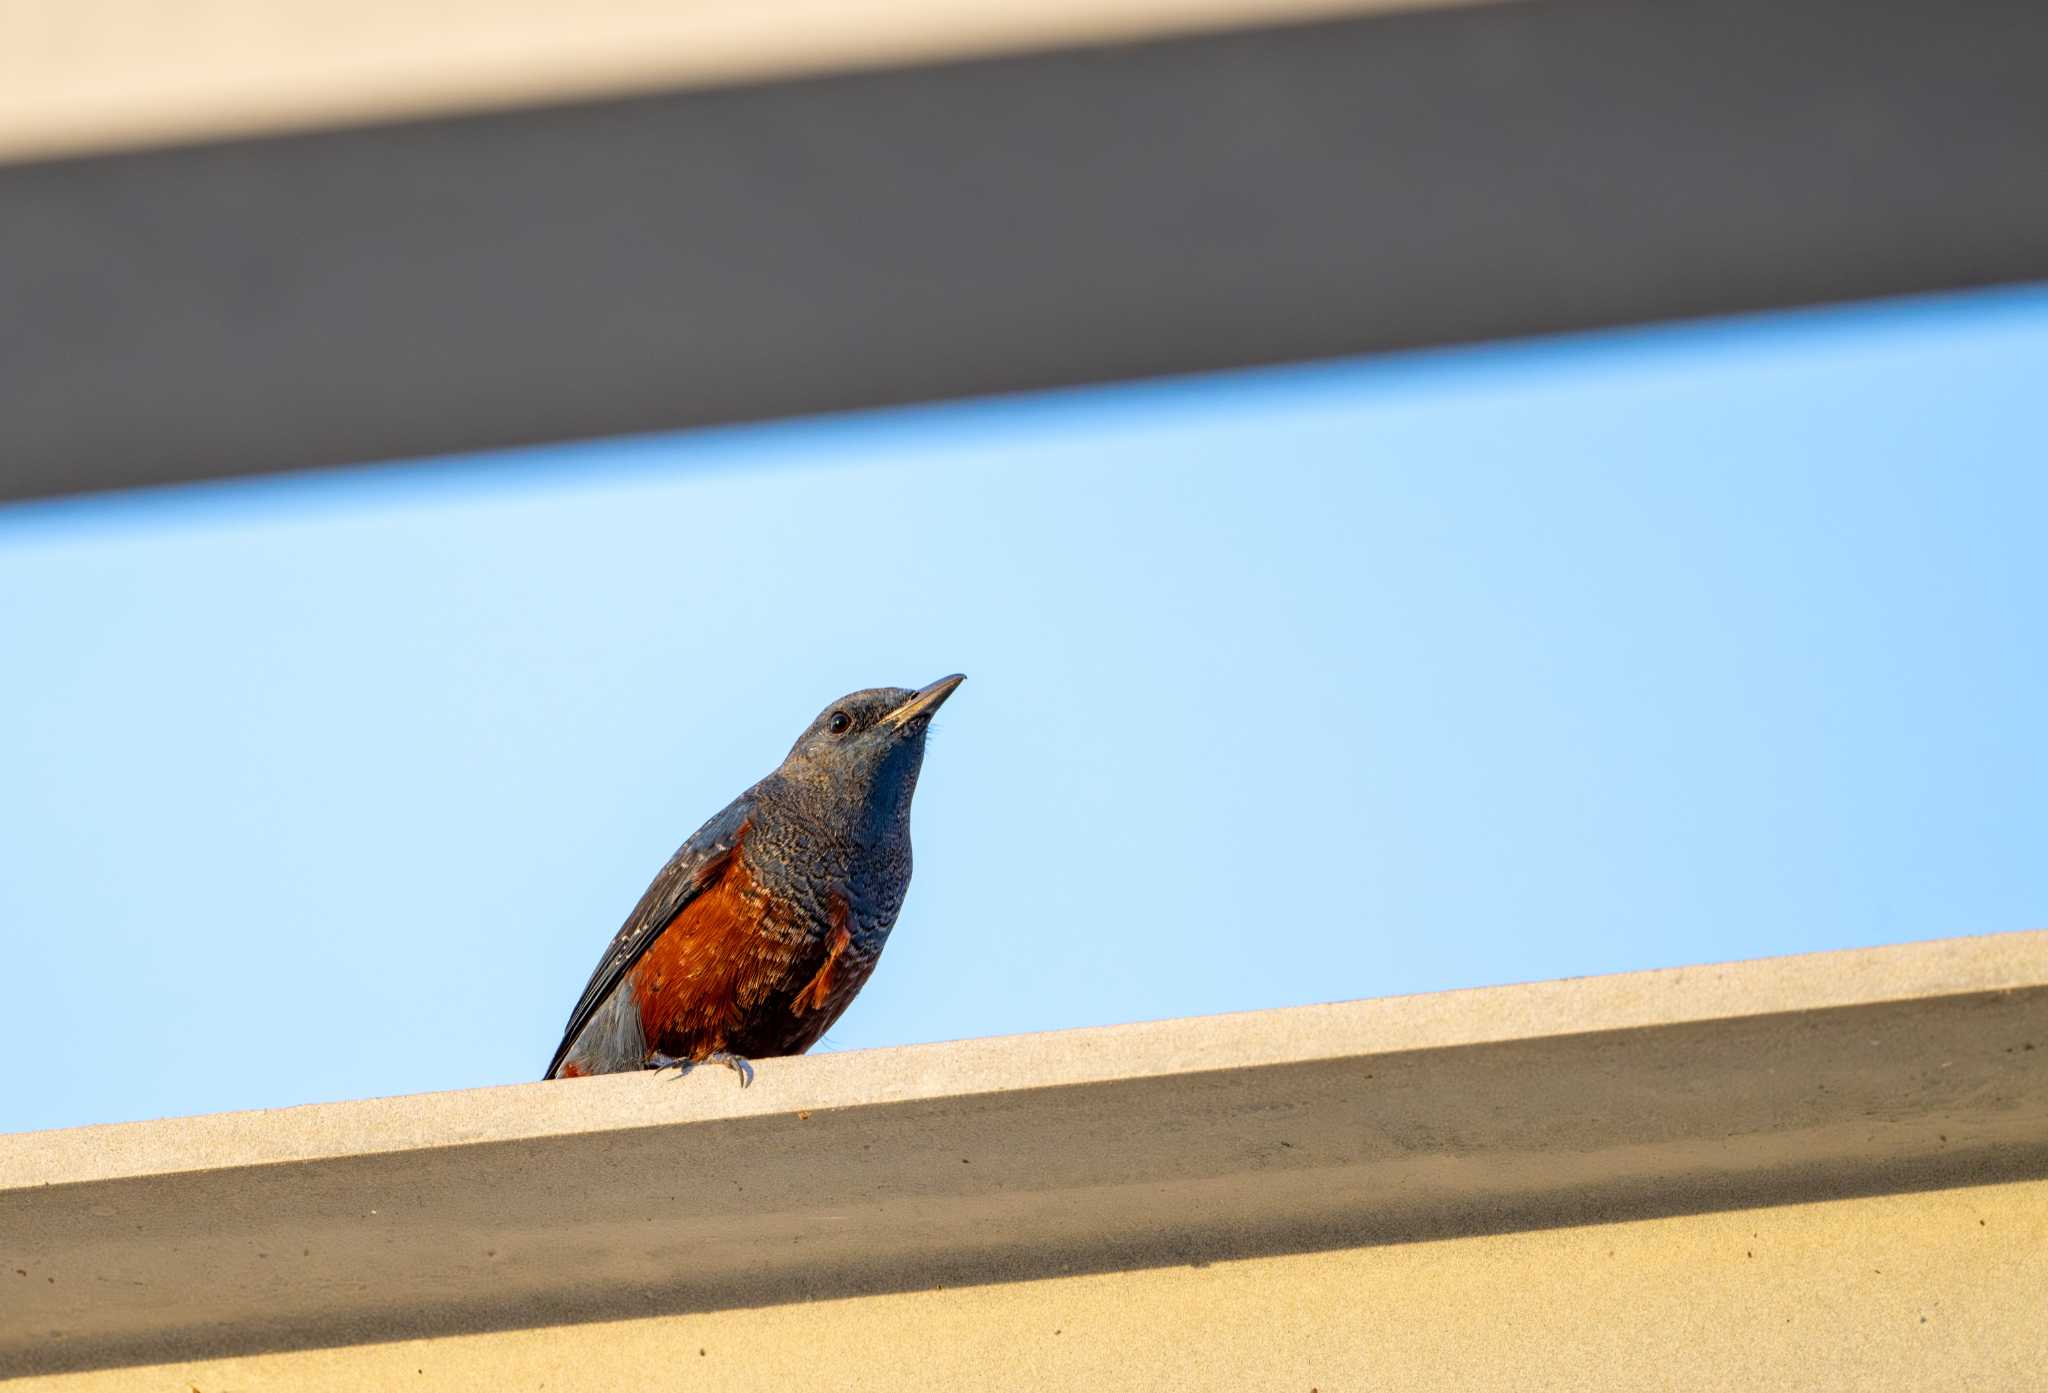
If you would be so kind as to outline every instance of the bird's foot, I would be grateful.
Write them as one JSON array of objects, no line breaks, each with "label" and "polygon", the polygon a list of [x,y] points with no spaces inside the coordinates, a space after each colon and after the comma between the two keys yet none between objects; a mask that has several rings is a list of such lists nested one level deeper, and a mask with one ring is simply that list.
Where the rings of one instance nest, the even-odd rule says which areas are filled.
[{"label": "bird's foot", "polygon": [[718,1063],[730,1068],[739,1076],[740,1085],[743,1089],[752,1083],[754,1075],[752,1065],[746,1058],[724,1051],[713,1052],[700,1061],[670,1056],[659,1051],[650,1054],[644,1067],[656,1071],[672,1068],[678,1069],[678,1077],[686,1075],[699,1063]]},{"label": "bird's foot", "polygon": [[749,1060],[736,1054],[720,1050],[708,1056],[706,1062],[719,1063],[734,1071],[739,1079],[740,1087],[745,1088],[753,1082],[754,1070]]}]

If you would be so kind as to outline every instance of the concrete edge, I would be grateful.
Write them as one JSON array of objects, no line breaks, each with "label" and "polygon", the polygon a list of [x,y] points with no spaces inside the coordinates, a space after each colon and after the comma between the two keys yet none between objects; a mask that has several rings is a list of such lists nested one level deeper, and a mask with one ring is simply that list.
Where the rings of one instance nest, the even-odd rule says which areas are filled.
[{"label": "concrete edge", "polygon": [[760,1061],[756,1087],[651,1089],[638,1075],[538,1083],[0,1135],[0,1191],[266,1165],[936,1100],[1671,1026],[2048,986],[2048,929],[1301,1007]]}]

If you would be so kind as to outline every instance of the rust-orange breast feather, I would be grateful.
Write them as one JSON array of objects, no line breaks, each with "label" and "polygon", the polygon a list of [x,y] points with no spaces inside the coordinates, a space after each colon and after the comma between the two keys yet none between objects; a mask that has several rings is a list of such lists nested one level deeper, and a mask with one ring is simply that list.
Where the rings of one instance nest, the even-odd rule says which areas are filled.
[{"label": "rust-orange breast feather", "polygon": [[751,876],[741,854],[725,858],[716,880],[688,904],[663,929],[627,978],[649,1046],[676,1058],[698,1059],[735,1046],[744,1028],[765,1002],[788,991],[787,983],[812,945]]}]

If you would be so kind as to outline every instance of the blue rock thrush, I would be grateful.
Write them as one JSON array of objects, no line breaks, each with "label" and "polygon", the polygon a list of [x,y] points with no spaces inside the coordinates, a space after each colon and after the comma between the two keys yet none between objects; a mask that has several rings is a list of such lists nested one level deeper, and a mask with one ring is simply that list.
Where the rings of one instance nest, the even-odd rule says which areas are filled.
[{"label": "blue rock thrush", "polygon": [[781,765],[695,832],[660,871],[608,947],[574,1009],[546,1075],[549,1079],[718,1061],[751,1082],[750,1058],[801,1054],[837,1020],[871,974],[904,901],[912,870],[909,816],[932,715],[965,678],[953,674],[919,690],[871,689],[850,694],[826,709],[799,738]]}]

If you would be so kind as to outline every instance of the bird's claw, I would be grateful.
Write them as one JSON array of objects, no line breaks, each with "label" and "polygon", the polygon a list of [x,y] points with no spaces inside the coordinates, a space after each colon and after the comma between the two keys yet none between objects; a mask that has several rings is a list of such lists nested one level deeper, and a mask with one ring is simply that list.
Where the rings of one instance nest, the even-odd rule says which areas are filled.
[{"label": "bird's claw", "polygon": [[721,1064],[733,1070],[739,1077],[741,1087],[745,1088],[753,1082],[754,1072],[752,1065],[746,1058],[724,1051],[713,1052],[700,1061],[670,1056],[658,1050],[649,1055],[645,1067],[656,1072],[670,1068],[678,1069],[678,1078],[688,1074],[700,1062]]},{"label": "bird's claw", "polygon": [[731,1069],[737,1074],[742,1088],[748,1087],[753,1081],[754,1071],[750,1061],[736,1054],[720,1051],[708,1056],[707,1062],[714,1062],[722,1064]]}]

